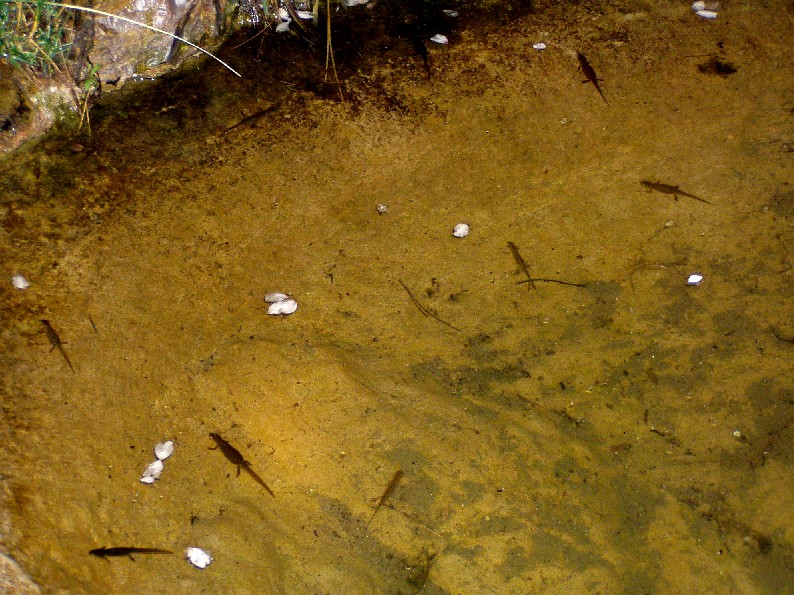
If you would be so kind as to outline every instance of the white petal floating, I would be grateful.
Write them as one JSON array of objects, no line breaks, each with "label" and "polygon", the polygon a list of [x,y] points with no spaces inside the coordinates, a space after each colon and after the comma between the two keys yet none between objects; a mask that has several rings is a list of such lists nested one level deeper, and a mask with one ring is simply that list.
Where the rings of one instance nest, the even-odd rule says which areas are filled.
[{"label": "white petal floating", "polygon": [[297,310],[298,304],[294,299],[289,298],[277,302],[271,303],[267,311],[267,315],[289,315],[293,313]]},{"label": "white petal floating", "polygon": [[457,238],[462,238],[466,237],[469,233],[469,226],[464,223],[460,223],[454,226],[453,232],[453,236]]},{"label": "white petal floating", "polygon": [[701,284],[703,280],[703,275],[695,273],[688,276],[687,281],[687,285],[692,286],[697,286]]},{"label": "white petal floating", "polygon": [[23,290],[27,289],[30,285],[30,283],[23,275],[19,274],[12,275],[12,284],[16,289]]},{"label": "white petal floating", "polygon": [[268,294],[264,297],[264,301],[268,303],[274,303],[289,299],[289,295],[283,293],[277,292],[273,292]]},{"label": "white petal floating", "polygon": [[148,465],[143,474],[140,480],[143,483],[148,484],[152,484],[157,479],[161,476],[164,466],[161,460],[158,459]]},{"label": "white petal floating", "polygon": [[191,564],[197,568],[202,569],[206,568],[213,560],[213,559],[209,552],[197,547],[190,547],[185,550],[185,554],[186,558]]},{"label": "white petal floating", "polygon": [[174,442],[169,440],[165,442],[156,444],[154,448],[154,453],[158,460],[162,461],[166,459],[171,456],[174,450]]}]

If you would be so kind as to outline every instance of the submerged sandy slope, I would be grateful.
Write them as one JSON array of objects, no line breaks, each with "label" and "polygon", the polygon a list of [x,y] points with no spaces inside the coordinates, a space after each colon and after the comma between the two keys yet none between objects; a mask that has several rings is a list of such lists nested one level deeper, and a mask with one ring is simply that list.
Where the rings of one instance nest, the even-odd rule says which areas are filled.
[{"label": "submerged sandy slope", "polygon": [[[161,93],[160,102],[94,119],[94,134],[116,140],[46,146],[16,171],[7,163],[2,242],[4,274],[24,273],[33,283],[25,292],[3,287],[3,545],[46,592],[269,593],[786,592],[794,582],[794,430],[792,266],[792,19],[784,4],[729,3],[714,23],[696,18],[684,3],[544,7],[496,28],[463,27],[448,48],[431,48],[432,78],[412,53],[371,57],[376,66],[347,76],[345,104],[285,85],[252,93],[242,107]],[[218,432],[241,452],[275,493],[275,499],[212,448],[208,432]],[[175,439],[176,449],[154,487],[138,483],[156,441]],[[103,560],[86,552],[101,546],[159,547],[178,554]],[[300,307],[290,317],[267,317],[263,296],[272,290],[292,293]],[[600,77],[608,107],[591,85],[582,85],[575,52],[584,52]],[[212,551],[213,565],[201,572],[180,558],[188,545]],[[48,319],[59,334],[76,372],[47,343],[40,319]],[[670,184],[713,203],[645,191],[642,180]],[[724,77],[697,70],[714,56],[738,69]],[[223,129],[269,105],[278,106],[259,119],[222,135]],[[507,244],[515,244],[535,283],[531,288]],[[398,469],[404,474],[373,517],[376,505]],[[462,240],[450,235],[455,223],[468,222],[472,233]],[[693,271],[705,275],[700,287],[685,285]],[[188,109],[210,118],[198,126]]]}]

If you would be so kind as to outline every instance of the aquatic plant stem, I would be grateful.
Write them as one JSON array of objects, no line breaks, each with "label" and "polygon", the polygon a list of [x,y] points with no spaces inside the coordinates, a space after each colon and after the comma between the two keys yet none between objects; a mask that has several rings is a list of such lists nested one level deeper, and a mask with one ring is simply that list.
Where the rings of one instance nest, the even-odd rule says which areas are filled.
[{"label": "aquatic plant stem", "polygon": [[344,102],[344,97],[342,93],[341,86],[337,73],[331,39],[332,32],[331,25],[331,9],[330,0],[326,0],[327,21],[326,40],[326,61],[325,65],[326,75],[326,81],[328,74],[329,60],[333,70],[334,78],[340,98]]},{"label": "aquatic plant stem", "polygon": [[153,26],[145,24],[135,20],[96,9],[69,4],[54,2],[44,2],[49,5],[100,15],[105,17],[118,19],[136,25],[141,26],[161,34],[167,35],[200,51],[218,62],[230,71],[242,79],[242,75],[235,70],[228,64],[210,52],[191,42],[181,37]]}]

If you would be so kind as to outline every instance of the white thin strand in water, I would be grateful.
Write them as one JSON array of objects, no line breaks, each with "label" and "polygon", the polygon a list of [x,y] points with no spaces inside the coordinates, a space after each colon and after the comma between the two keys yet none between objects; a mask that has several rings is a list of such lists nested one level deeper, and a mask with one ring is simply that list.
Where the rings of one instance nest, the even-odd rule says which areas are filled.
[{"label": "white thin strand in water", "polygon": [[178,40],[196,49],[212,58],[236,75],[241,78],[243,77],[228,64],[213,54],[197,45],[181,37],[158,28],[135,20],[96,9],[69,4],[53,2],[44,2],[48,5],[55,6],[91,13],[121,20],[136,25],[141,26],[161,34],[163,34]]}]

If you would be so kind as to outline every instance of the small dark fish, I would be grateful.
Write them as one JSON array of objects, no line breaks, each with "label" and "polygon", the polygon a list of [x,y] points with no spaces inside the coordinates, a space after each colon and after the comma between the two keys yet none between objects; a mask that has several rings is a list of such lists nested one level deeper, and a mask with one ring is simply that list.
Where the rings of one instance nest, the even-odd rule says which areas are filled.
[{"label": "small dark fish", "polygon": [[640,181],[641,185],[649,189],[649,192],[654,190],[665,194],[672,194],[677,201],[678,196],[684,196],[714,206],[714,204],[699,197],[683,191],[677,186],[656,182],[656,183],[648,181]]},{"label": "small dark fish", "polygon": [[403,471],[398,469],[384,491],[378,502],[374,511],[366,527],[368,528],[374,518],[387,499],[389,498],[396,488],[398,483],[403,475]]},{"label": "small dark fish", "polygon": [[106,547],[91,549],[88,554],[108,560],[109,557],[118,557],[127,556],[134,560],[131,554],[172,554],[175,552],[157,548],[127,547],[122,546],[118,547]]},{"label": "small dark fish", "polygon": [[583,83],[589,82],[593,84],[606,104],[609,105],[609,104],[604,95],[600,86],[599,81],[603,81],[603,79],[599,79],[594,70],[582,53],[577,53],[577,57],[580,65],[580,69],[586,78],[586,79]]},{"label": "small dark fish", "polygon": [[75,370],[71,362],[64,349],[62,341],[48,320],[42,319],[41,322],[45,328],[47,336],[52,346],[51,351],[57,348],[60,352],[74,374]]},{"label": "small dark fish", "polygon": [[249,475],[273,497],[276,496],[266,484],[253,470],[250,463],[245,459],[241,453],[217,433],[212,432],[208,435],[215,443],[225,457],[233,464],[237,466],[237,476],[239,477],[241,468],[246,471]]}]

